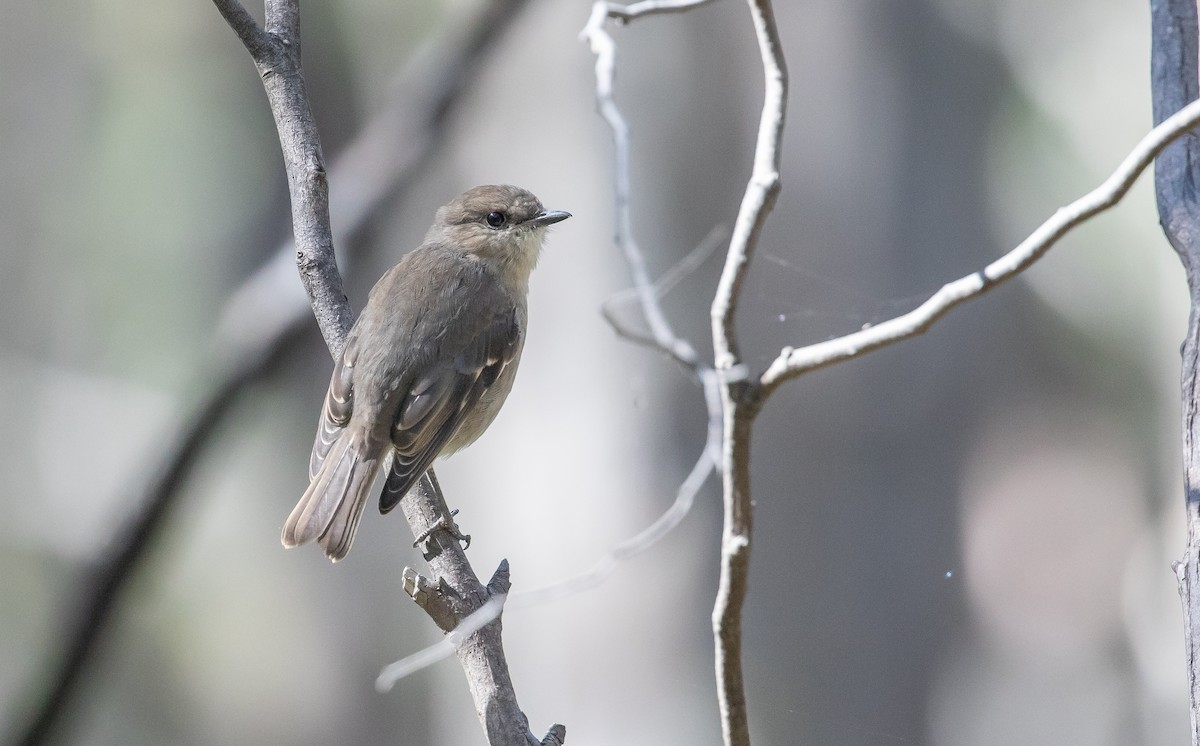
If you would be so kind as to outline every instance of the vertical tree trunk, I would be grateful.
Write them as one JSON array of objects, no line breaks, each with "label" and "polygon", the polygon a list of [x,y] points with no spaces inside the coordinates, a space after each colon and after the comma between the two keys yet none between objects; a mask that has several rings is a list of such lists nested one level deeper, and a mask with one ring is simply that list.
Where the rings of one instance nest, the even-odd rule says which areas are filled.
[{"label": "vertical tree trunk", "polygon": [[1193,745],[1200,745],[1200,633],[1197,627],[1200,622],[1200,554],[1200,454],[1196,451],[1200,443],[1200,420],[1197,416],[1197,408],[1200,403],[1200,377],[1197,373],[1200,333],[1197,310],[1200,299],[1197,294],[1197,285],[1191,282],[1192,309],[1189,318],[1188,331],[1182,350],[1182,397],[1184,465],[1187,543],[1183,558],[1174,564],[1182,604],[1189,688],[1192,738]]},{"label": "vertical tree trunk", "polygon": [[[1191,303],[1187,335],[1182,347],[1182,427],[1187,544],[1183,558],[1174,565],[1182,601],[1189,688],[1193,746],[1200,746],[1200,600],[1200,424],[1196,411],[1200,403],[1198,367],[1200,354],[1200,207],[1196,200],[1200,155],[1200,142],[1193,134],[1182,137],[1164,150],[1155,163],[1155,184],[1160,224],[1186,269]],[[1197,97],[1197,8],[1194,0],[1151,0],[1152,24],[1152,76],[1154,117],[1156,125]]]}]

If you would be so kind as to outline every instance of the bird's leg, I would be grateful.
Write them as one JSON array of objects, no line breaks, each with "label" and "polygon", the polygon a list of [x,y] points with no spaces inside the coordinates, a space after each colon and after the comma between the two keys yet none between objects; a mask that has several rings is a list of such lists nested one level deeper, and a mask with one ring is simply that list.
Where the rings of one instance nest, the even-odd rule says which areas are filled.
[{"label": "bird's leg", "polygon": [[464,550],[468,548],[471,542],[471,535],[463,534],[457,525],[453,520],[453,516],[457,515],[459,511],[455,508],[447,513],[443,512],[440,519],[420,534],[413,543],[413,547],[416,548],[436,531],[440,529],[445,529],[454,538],[463,543]]},{"label": "bird's leg", "polygon": [[471,535],[463,534],[452,518],[460,511],[449,509],[433,469],[429,469],[421,478],[424,483],[424,487],[433,495],[439,504],[439,519],[419,534],[414,542],[413,547],[416,548],[436,531],[442,529],[446,531],[455,539],[463,543],[464,550],[470,547]]}]

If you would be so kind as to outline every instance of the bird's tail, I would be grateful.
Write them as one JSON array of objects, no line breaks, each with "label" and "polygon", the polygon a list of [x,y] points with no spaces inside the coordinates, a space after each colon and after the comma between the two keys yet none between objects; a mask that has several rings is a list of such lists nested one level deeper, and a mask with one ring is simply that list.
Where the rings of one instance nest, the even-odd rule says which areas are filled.
[{"label": "bird's tail", "polygon": [[368,495],[380,465],[380,457],[361,436],[346,429],[332,446],[321,467],[285,523],[282,535],[282,544],[289,548],[299,546],[316,539],[324,550],[327,557],[336,562],[346,555],[353,541]]}]

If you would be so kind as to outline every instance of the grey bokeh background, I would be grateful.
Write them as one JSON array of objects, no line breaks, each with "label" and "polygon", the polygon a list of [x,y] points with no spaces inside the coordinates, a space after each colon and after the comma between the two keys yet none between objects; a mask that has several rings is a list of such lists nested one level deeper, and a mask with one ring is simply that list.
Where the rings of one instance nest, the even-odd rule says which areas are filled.
[{"label": "grey bokeh background", "polygon": [[[764,744],[1175,744],[1187,738],[1180,614],[1168,564],[1183,548],[1178,459],[1177,350],[1186,314],[1182,275],[1157,227],[1150,190],[1142,183],[1119,210],[1072,234],[1025,278],[955,312],[925,337],[788,385],[758,421],[753,469],[758,515],[745,653],[754,735]],[[58,641],[87,569],[133,506],[135,486],[211,377],[211,338],[227,296],[287,235],[287,201],[274,131],[251,62],[209,3],[0,3],[0,310],[0,385],[10,408],[0,451],[6,531],[0,546],[0,712],[8,729]],[[750,364],[761,370],[782,345],[818,341],[906,311],[946,281],[978,269],[1106,174],[1149,126],[1148,9],[1141,3],[816,0],[777,7],[792,77],[783,191],[749,280],[739,324]],[[220,430],[110,630],[60,737],[70,743],[482,743],[460,671],[449,661],[377,695],[371,685],[380,667],[438,637],[399,589],[401,567],[418,562],[401,521],[368,515],[350,559],[333,567],[314,550],[282,551],[277,531],[302,488],[312,426],[330,365],[314,326],[265,383],[252,387]],[[576,40],[588,3],[540,1],[517,20],[470,91],[422,184],[354,239],[369,255],[347,280],[356,308],[379,273],[420,238],[436,206],[475,182],[518,182],[576,217],[556,228],[532,286],[530,339],[513,398],[486,438],[439,470],[483,574],[507,556],[519,590],[578,573],[665,508],[703,441],[701,393],[665,360],[615,339],[596,308],[628,281],[611,239],[611,142],[592,105],[591,54]],[[572,744],[719,743],[707,621],[716,582],[719,509],[713,484],[677,532],[587,594],[505,617],[506,644],[517,688],[535,730],[563,721]],[[757,54],[744,7],[730,0],[619,30],[618,95],[634,130],[636,228],[655,271],[664,270],[734,212],[748,171],[761,94]],[[305,69],[330,157],[378,110],[380,91],[419,49],[477,7],[471,2],[362,1],[305,5]],[[702,344],[719,261],[709,261],[666,300],[678,328]]]}]

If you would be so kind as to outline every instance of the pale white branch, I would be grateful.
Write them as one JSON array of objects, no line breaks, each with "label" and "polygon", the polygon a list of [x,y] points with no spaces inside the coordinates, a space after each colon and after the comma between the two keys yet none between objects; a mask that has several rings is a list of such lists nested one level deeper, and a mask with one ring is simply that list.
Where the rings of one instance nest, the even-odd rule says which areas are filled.
[{"label": "pale white branch", "polygon": [[451,655],[462,644],[465,639],[499,617],[504,610],[506,595],[500,594],[491,597],[478,609],[465,618],[455,629],[445,635],[441,641],[385,667],[374,682],[376,690],[382,693],[390,691],[398,681]]},{"label": "pale white branch", "polygon": [[[604,27],[609,17],[626,20],[658,12],[679,11],[704,4],[700,1],[686,2],[648,2],[629,7],[624,7],[602,1],[595,2],[589,21],[580,34],[596,56],[595,70],[597,107],[612,130],[614,145],[616,227],[614,241],[622,251],[630,270],[634,286],[654,345],[686,366],[694,368],[700,363],[693,345],[676,335],[664,313],[650,278],[643,253],[638,245],[632,228],[629,139],[628,125],[615,102],[613,91],[615,75],[616,44]],[[633,339],[647,341],[644,336],[634,334]]]},{"label": "pale white branch", "polygon": [[761,392],[765,397],[784,381],[810,371],[852,358],[922,333],[954,307],[983,293],[1017,275],[1030,266],[1064,235],[1077,226],[1117,204],[1125,195],[1139,176],[1165,146],[1200,123],[1200,101],[1194,101],[1155,127],[1135,146],[1111,175],[1097,188],[1057,211],[1015,248],[980,271],[946,284],[913,311],[845,336],[800,348],[785,347],[760,378]]},{"label": "pale white branch", "polygon": [[724,267],[710,311],[714,349],[715,366],[718,370],[734,366],[740,362],[736,333],[735,317],[741,289],[763,226],[780,190],[781,144],[786,116],[787,94],[787,73],[780,39],[770,3],[765,0],[751,0],[749,4],[754,25],[764,72],[764,100],[761,113],[752,171],[735,223]]},{"label": "pale white branch", "polygon": [[[727,229],[725,225],[719,224],[713,227],[701,242],[653,282],[652,289],[656,299],[661,299],[686,277],[697,270],[725,240]],[[614,307],[621,303],[640,300],[639,288],[632,287],[613,294],[600,305],[600,313],[617,335],[632,342],[661,350],[664,350],[653,336],[635,328],[619,319]],[[690,366],[693,373],[697,372],[695,366]]]},{"label": "pale white branch", "polygon": [[646,0],[626,6],[622,6],[607,3],[607,16],[622,22],[627,22],[642,16],[682,12],[712,2],[712,0]]},{"label": "pale white branch", "polygon": [[736,339],[736,312],[749,266],[761,236],[762,229],[780,191],[781,149],[786,114],[788,78],[782,45],[770,0],[747,0],[764,73],[764,96],[750,180],[745,190],[710,313],[715,368],[721,380],[722,440],[720,468],[722,473],[723,519],[719,584],[712,614],[719,714],[725,746],[748,746],[750,742],[747,704],[742,663],[742,611],[748,590],[753,514],[749,469],[751,424],[760,408]]},{"label": "pale white branch", "polygon": [[[769,0],[748,0],[764,69],[765,92],[753,167],[728,248],[724,268],[710,309],[714,355],[712,367],[700,361],[693,346],[675,335],[663,314],[642,253],[633,236],[630,202],[628,125],[613,100],[616,48],[604,25],[610,17],[623,21],[642,15],[684,10],[704,3],[666,0],[621,8],[602,1],[595,3],[588,23],[582,33],[595,55],[596,96],[600,112],[612,130],[615,144],[616,242],[625,253],[649,331],[649,335],[623,327],[604,309],[618,333],[659,348],[701,375],[709,417],[708,445],[697,466],[708,463],[722,471],[724,503],[721,574],[713,616],[718,697],[724,739],[727,746],[750,744],[741,659],[741,612],[747,589],[752,511],[748,477],[750,425],[757,410],[752,383],[737,348],[735,316],[742,287],[763,226],[780,189],[781,144],[787,103],[787,76],[782,47]],[[596,572],[606,574],[621,555],[617,550],[599,563]],[[660,535],[657,523],[646,532],[656,540]],[[663,515],[664,532],[670,530],[669,515]]]}]

